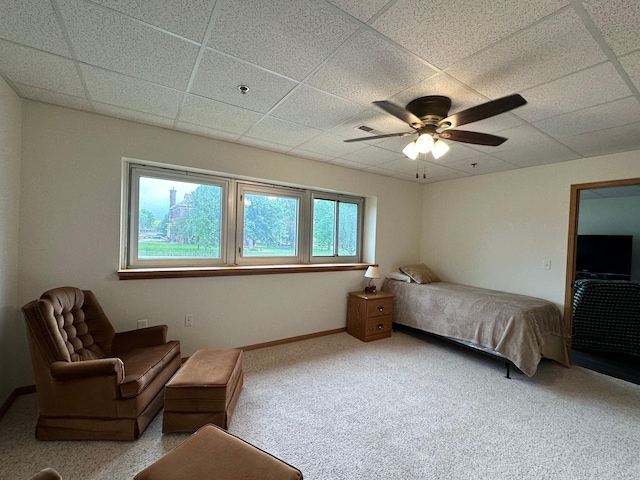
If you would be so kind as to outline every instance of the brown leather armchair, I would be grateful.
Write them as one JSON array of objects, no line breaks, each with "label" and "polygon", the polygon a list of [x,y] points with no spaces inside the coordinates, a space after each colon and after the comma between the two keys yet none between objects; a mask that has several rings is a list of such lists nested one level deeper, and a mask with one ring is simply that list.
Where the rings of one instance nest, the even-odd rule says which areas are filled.
[{"label": "brown leather armchair", "polygon": [[47,291],[37,300],[23,306],[40,410],[35,436],[42,440],[133,440],[140,436],[163,405],[164,385],[181,365],[180,342],[166,340],[167,325],[160,325],[116,334],[93,292],[72,287],[62,287]]}]

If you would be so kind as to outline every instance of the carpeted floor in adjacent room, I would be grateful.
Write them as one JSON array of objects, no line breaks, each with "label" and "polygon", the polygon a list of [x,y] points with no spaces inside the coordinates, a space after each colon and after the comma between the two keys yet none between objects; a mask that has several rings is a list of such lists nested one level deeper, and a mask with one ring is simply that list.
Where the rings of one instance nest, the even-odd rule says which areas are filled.
[{"label": "carpeted floor in adjacent room", "polygon": [[[640,479],[640,386],[578,367],[565,368],[545,359],[533,379],[516,373],[511,380],[505,379],[503,364],[460,348],[395,332],[389,339],[364,343],[344,333],[245,352],[245,383],[229,431],[302,469],[306,480],[509,479]],[[24,395],[15,402],[0,423],[0,479],[25,479],[47,465],[58,469],[65,480],[129,479],[187,437],[186,433],[162,435],[160,413],[140,439],[134,442],[39,442],[33,438],[37,414],[36,395]]]}]

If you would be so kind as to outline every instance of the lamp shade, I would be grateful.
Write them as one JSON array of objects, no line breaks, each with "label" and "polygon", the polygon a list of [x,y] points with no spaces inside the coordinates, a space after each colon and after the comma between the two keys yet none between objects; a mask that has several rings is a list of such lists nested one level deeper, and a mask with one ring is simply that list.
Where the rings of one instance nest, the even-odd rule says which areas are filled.
[{"label": "lamp shade", "polygon": [[418,156],[419,152],[415,141],[412,141],[403,149],[403,153],[409,158],[415,161]]},{"label": "lamp shade", "polygon": [[416,145],[420,153],[426,153],[430,152],[434,144],[434,138],[429,134],[421,134],[416,141]]},{"label": "lamp shade", "polygon": [[435,143],[433,147],[431,152],[435,159],[437,159],[444,155],[450,148],[446,143],[439,139]]},{"label": "lamp shade", "polygon": [[367,278],[377,279],[381,277],[380,276],[377,265],[373,265],[368,267],[366,271],[364,276]]}]

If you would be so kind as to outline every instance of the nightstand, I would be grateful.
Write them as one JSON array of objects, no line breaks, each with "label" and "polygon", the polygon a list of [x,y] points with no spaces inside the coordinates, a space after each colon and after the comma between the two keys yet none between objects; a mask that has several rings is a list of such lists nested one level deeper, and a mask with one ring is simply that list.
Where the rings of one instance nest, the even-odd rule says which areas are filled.
[{"label": "nightstand", "polygon": [[373,294],[362,292],[349,292],[348,307],[347,333],[363,341],[367,342],[391,336],[391,330],[393,307],[394,295],[386,292],[380,292]]}]

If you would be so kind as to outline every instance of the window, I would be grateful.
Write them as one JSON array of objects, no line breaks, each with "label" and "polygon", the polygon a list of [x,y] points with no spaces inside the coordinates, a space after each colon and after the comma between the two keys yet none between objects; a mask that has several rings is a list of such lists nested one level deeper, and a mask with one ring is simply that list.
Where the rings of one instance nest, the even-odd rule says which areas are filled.
[{"label": "window", "polygon": [[236,260],[236,264],[259,263],[303,263],[304,257],[301,248],[301,230],[300,225],[302,205],[305,191],[239,183],[238,188],[238,220],[237,224],[238,232],[236,238],[241,239],[241,244],[237,248],[238,254]]},{"label": "window", "polygon": [[125,164],[126,208],[123,215],[124,236],[122,255],[123,268],[202,267],[245,265],[271,265],[338,262],[347,263],[360,262],[364,198],[319,192],[306,189],[264,184],[206,174],[128,162]]},{"label": "window", "polygon": [[360,233],[360,213],[362,209],[362,199],[350,199],[338,197],[332,197],[320,194],[313,194],[313,222],[312,245],[312,258],[330,257],[340,259],[340,261],[358,261],[359,257]]}]

